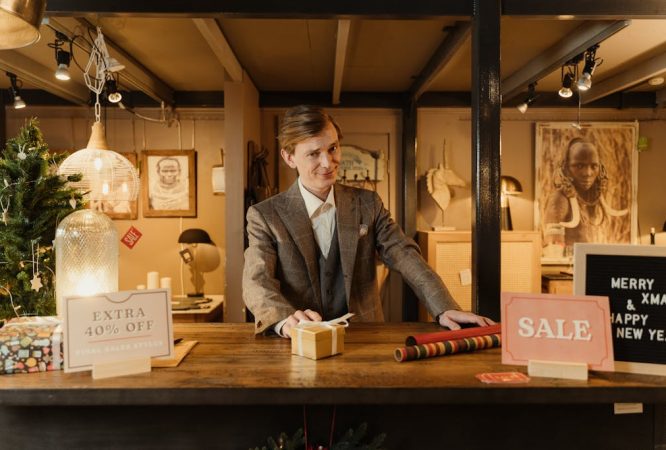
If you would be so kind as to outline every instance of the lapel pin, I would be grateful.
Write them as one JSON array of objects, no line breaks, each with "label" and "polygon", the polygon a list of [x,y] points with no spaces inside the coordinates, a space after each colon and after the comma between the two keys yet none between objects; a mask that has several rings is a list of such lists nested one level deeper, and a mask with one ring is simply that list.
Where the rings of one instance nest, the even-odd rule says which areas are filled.
[{"label": "lapel pin", "polygon": [[364,224],[361,224],[360,227],[359,232],[359,236],[362,237],[368,234],[368,225]]}]

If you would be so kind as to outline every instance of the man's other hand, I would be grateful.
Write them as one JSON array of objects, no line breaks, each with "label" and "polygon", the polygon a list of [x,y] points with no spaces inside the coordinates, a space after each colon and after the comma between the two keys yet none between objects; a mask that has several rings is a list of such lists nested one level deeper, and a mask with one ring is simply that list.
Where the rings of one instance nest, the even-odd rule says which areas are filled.
[{"label": "man's other hand", "polygon": [[449,310],[439,315],[439,324],[452,330],[457,330],[461,329],[461,324],[472,324],[476,326],[486,326],[496,324],[493,320],[470,312],[455,310]]}]

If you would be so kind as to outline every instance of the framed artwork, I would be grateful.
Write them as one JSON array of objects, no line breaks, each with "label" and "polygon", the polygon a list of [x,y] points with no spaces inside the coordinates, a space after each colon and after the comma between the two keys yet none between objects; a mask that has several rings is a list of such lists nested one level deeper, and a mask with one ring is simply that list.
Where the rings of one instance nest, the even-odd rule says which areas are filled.
[{"label": "framed artwork", "polygon": [[376,190],[376,183],[384,179],[385,167],[385,156],[382,151],[368,149],[352,144],[341,144],[341,160],[339,168],[337,181],[343,184],[359,187],[371,190]]},{"label": "framed artwork", "polygon": [[[90,202],[89,208],[98,210],[103,212],[112,219],[117,220],[136,220],[138,217],[138,199],[133,201],[126,200],[114,201],[102,201],[94,203],[96,202]],[[129,153],[124,153],[118,152],[123,156],[128,159],[133,166],[139,171],[137,154],[133,152]]]},{"label": "framed artwork", "polygon": [[631,122],[597,122],[593,123],[541,122],[536,124],[535,224],[542,233],[542,263],[572,263],[573,243],[629,243],[637,241],[637,154],[638,124]]},{"label": "framed artwork", "polygon": [[196,150],[146,150],[141,153],[142,163],[142,171],[141,176],[143,197],[142,208],[144,217],[196,217]]}]

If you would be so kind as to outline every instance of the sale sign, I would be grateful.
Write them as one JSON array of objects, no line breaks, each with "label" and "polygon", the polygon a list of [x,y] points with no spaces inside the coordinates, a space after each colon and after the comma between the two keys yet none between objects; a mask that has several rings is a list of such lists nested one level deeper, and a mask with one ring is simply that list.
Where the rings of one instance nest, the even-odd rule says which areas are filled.
[{"label": "sale sign", "polygon": [[124,361],[144,357],[170,357],[173,353],[173,332],[171,312],[171,303],[168,289],[156,289],[152,290],[126,291],[96,295],[88,297],[65,297],[64,302],[64,368],[66,372],[89,370],[96,364]]},{"label": "sale sign", "polygon": [[502,293],[501,304],[502,348],[502,364],[512,364],[527,365],[530,360],[569,363],[585,363],[593,370],[614,371],[613,349],[611,335],[609,302],[607,297],[593,296],[572,296],[545,294]]}]

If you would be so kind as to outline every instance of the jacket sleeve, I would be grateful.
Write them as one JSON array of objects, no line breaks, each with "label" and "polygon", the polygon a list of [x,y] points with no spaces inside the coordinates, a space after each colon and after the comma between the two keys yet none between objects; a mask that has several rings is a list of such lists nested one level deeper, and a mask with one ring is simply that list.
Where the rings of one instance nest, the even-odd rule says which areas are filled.
[{"label": "jacket sleeve", "polygon": [[426,308],[431,316],[435,318],[445,311],[453,309],[460,310],[461,308],[453,298],[441,279],[421,256],[420,248],[412,239],[406,236],[399,226],[393,220],[377,194],[373,193],[374,222],[376,237],[376,247],[380,257],[388,267],[399,272]]},{"label": "jacket sleeve", "polygon": [[276,276],[277,264],[277,254],[275,238],[261,212],[256,207],[250,207],[247,213],[247,229],[249,241],[249,245],[245,252],[245,258],[242,285],[244,303],[255,317],[255,333],[259,334],[271,330],[276,323],[295,312],[294,308],[280,292],[280,283]]}]

